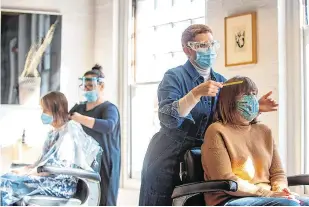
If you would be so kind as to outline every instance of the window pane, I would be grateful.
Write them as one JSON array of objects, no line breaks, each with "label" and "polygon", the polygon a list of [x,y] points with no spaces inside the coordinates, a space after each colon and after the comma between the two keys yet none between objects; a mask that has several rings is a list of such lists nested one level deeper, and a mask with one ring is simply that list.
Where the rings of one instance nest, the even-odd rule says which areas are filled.
[{"label": "window pane", "polygon": [[174,5],[172,6],[176,9],[180,9],[178,10],[180,11],[184,14],[187,13],[188,9],[189,8],[191,4],[191,0],[174,0]]},{"label": "window pane", "polygon": [[155,0],[155,8],[157,11],[161,11],[161,12],[165,11],[169,11],[171,9],[172,5],[172,0]]},{"label": "window pane", "polygon": [[164,24],[170,22],[171,22],[171,16],[173,15],[170,15],[171,10],[172,6],[172,1],[170,0],[156,0],[156,2],[157,2],[155,11],[154,16],[154,25],[159,25]]},{"label": "window pane", "polygon": [[205,16],[205,0],[196,0],[192,1],[192,2],[190,6],[190,9],[189,10],[191,18],[195,18]]},{"label": "window pane", "polygon": [[156,27],[156,29],[154,35],[154,49],[153,47],[154,54],[159,54],[171,52],[170,42],[173,37],[171,35],[173,29],[171,24],[167,24],[160,26]]},{"label": "window pane", "polygon": [[148,27],[150,28],[144,29],[142,30],[137,33],[136,44],[136,56],[139,58],[136,58],[136,61],[142,60],[144,57],[145,56],[153,55],[154,54],[154,50],[153,49],[155,45],[155,31],[153,27]]},{"label": "window pane", "polygon": [[152,85],[147,85],[132,87],[132,93],[133,95],[131,104],[132,108],[132,129],[131,148],[132,158],[131,162],[132,166],[132,178],[140,178],[141,171],[145,153],[147,149],[149,142],[154,134],[159,131],[159,123],[157,111],[157,100],[156,93],[158,85],[154,84]]},{"label": "window pane", "polygon": [[171,63],[171,68],[174,67],[178,66],[179,65],[185,64],[185,63],[187,60],[188,59],[186,55],[181,51],[179,52],[174,53],[174,56]]},{"label": "window pane", "polygon": [[137,1],[136,14],[135,18],[137,30],[140,30],[140,28],[150,27],[154,25],[154,14],[155,10],[154,9],[155,7],[154,0],[139,0]]},{"label": "window pane", "polygon": [[137,83],[144,82],[152,82],[158,79],[156,75],[158,71],[154,71],[156,70],[155,65],[155,56],[153,55],[144,55],[144,58],[136,61],[136,71],[137,69],[138,73],[136,73],[136,81]]}]

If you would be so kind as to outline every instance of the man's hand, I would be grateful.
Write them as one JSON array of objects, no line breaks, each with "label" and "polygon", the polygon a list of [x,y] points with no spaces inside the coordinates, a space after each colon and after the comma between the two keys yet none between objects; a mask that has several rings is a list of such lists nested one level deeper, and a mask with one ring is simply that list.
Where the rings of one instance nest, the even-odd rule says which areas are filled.
[{"label": "man's hand", "polygon": [[217,82],[210,80],[209,80],[197,86],[193,89],[192,88],[192,92],[196,99],[200,99],[202,96],[206,96],[215,97],[219,91],[219,89],[223,87],[222,83]]}]

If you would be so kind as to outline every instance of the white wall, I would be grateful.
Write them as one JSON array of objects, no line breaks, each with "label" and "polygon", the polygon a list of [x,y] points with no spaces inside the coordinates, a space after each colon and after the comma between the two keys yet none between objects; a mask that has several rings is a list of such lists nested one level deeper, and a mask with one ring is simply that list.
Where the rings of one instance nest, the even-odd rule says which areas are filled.
[{"label": "white wall", "polygon": [[102,64],[104,73],[106,77],[104,94],[106,98],[115,104],[119,106],[119,72],[120,74],[118,63],[119,56],[118,52],[119,30],[119,23],[118,19],[119,13],[119,0],[95,0],[95,18],[94,29],[94,61],[98,63]]},{"label": "white wall", "polygon": [[[95,15],[94,4],[94,0],[45,0],[41,1],[33,0],[1,0],[1,7],[7,9],[16,9],[38,11],[44,11],[59,12],[62,16],[62,27],[61,80],[61,91],[64,92],[68,99],[70,106],[78,100],[78,77],[79,77],[94,64],[94,21]],[[30,110],[15,106],[10,106],[0,105],[0,142],[10,139],[15,139],[20,136],[24,127],[26,128],[29,137],[36,137],[41,133],[36,130],[41,129],[40,120],[40,111],[34,108]]]},{"label": "white wall", "polygon": [[[278,88],[279,67],[278,62],[278,32],[277,9],[276,1],[272,0],[261,1],[248,0],[243,2],[235,0],[225,0],[223,1],[209,0],[207,8],[207,20],[209,25],[213,31],[215,39],[219,41],[221,45],[218,58],[214,69],[225,76],[225,77],[230,78],[237,75],[248,76],[256,83],[259,89],[259,95],[261,96],[269,91],[273,91],[273,98],[277,100],[279,99]],[[244,13],[251,11],[257,11],[257,33],[258,63],[253,65],[248,65],[233,67],[225,67],[224,42],[224,17],[233,15],[234,14]],[[261,121],[270,126],[273,132],[273,136],[278,139],[279,126],[278,121],[278,114],[276,111],[271,113],[266,113],[261,116]]]}]

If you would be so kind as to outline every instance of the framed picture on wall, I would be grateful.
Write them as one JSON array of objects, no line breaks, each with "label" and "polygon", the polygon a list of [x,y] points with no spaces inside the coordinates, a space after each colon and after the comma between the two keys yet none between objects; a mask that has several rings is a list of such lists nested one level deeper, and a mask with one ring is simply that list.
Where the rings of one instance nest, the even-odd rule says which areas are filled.
[{"label": "framed picture on wall", "polygon": [[225,67],[251,64],[257,64],[257,43],[256,20],[256,12],[247,13],[225,17]]}]

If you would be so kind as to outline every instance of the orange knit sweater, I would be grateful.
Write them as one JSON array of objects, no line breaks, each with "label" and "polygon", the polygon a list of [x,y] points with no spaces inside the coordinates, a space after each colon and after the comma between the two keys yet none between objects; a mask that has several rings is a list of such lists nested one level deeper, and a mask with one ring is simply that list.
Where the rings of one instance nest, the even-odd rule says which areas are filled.
[{"label": "orange knit sweater", "polygon": [[238,191],[233,193],[229,192],[220,192],[205,194],[205,200],[208,205],[219,205],[233,197],[258,196],[269,197],[272,191],[280,191],[287,186],[287,179],[283,169],[277,149],[270,129],[266,126],[262,124],[255,124],[247,126],[237,126],[225,125],[218,122],[211,125],[206,131],[204,143],[202,146],[202,161],[205,180],[217,180],[224,179],[233,180],[238,183]]}]

